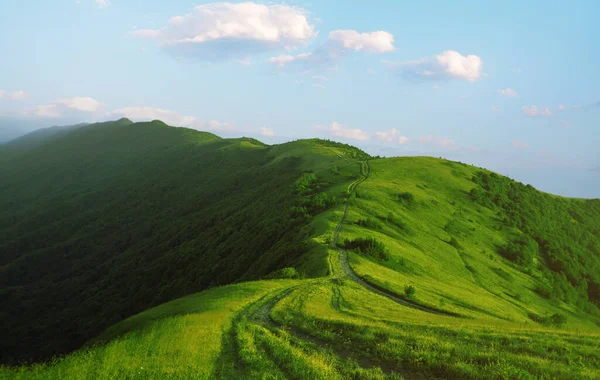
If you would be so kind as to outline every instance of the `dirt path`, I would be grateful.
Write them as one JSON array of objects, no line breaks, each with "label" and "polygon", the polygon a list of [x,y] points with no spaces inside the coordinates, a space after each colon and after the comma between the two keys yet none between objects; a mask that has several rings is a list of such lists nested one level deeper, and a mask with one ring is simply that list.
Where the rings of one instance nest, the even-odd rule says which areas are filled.
[{"label": "dirt path", "polygon": [[[355,192],[358,186],[369,177],[371,170],[369,161],[361,162],[361,177],[351,183],[348,187],[348,192],[342,217],[335,229],[330,248],[338,250],[340,264],[336,267],[329,259],[330,269],[330,276],[312,280],[307,280],[300,284],[274,291],[247,305],[239,311],[232,321],[231,328],[223,334],[223,346],[228,355],[222,358],[230,363],[222,363],[221,366],[230,366],[238,373],[243,373],[243,366],[236,351],[239,350],[236,333],[236,325],[245,321],[250,321],[272,330],[284,328],[298,339],[309,341],[320,347],[327,347],[335,352],[340,357],[346,359],[351,358],[364,368],[379,367],[387,374],[394,373],[394,368],[389,368],[376,361],[355,354],[349,351],[334,347],[321,339],[294,327],[281,325],[271,317],[272,309],[282,300],[291,294],[294,290],[320,283],[324,283],[342,277],[347,277],[369,291],[387,298],[404,306],[418,309],[427,312],[453,315],[446,312],[425,307],[406,300],[391,292],[369,283],[355,273],[349,264],[347,251],[337,245],[340,232],[347,216],[351,197]],[[224,372],[222,368],[217,370],[215,374],[217,378]]]}]

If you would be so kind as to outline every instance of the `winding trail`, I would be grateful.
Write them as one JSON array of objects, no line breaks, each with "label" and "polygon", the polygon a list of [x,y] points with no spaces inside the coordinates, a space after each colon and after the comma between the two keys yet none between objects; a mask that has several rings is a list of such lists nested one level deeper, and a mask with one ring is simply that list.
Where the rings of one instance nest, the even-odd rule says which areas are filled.
[{"label": "winding trail", "polygon": [[462,317],[462,315],[446,311],[425,306],[403,298],[388,290],[380,287],[367,281],[358,275],[352,268],[349,262],[347,251],[338,245],[339,234],[347,216],[351,195],[361,183],[368,179],[371,172],[371,168],[368,160],[361,163],[361,173],[362,177],[348,186],[348,195],[345,206],[343,215],[339,223],[336,227],[332,241],[331,248],[339,249],[340,255],[340,263],[342,274],[349,278],[371,292],[385,297],[399,304],[426,312],[443,315]]},{"label": "winding trail", "polygon": [[309,341],[320,347],[326,347],[332,350],[341,358],[354,360],[364,368],[379,367],[387,374],[394,373],[394,369],[383,366],[379,363],[346,350],[334,347],[319,338],[292,326],[283,326],[271,317],[272,310],[279,302],[298,289],[316,284],[329,282],[341,278],[346,277],[371,292],[387,298],[401,305],[421,310],[425,312],[454,316],[463,316],[449,312],[432,308],[409,301],[388,290],[371,283],[360,277],[352,268],[349,263],[347,251],[338,246],[339,235],[346,220],[352,195],[356,192],[357,187],[367,179],[371,173],[370,163],[366,160],[361,162],[361,177],[349,184],[342,217],[335,228],[330,248],[339,251],[339,264],[334,266],[330,254],[328,260],[330,268],[330,273],[329,277],[306,280],[299,284],[270,292],[258,300],[250,303],[237,313],[232,321],[230,329],[223,334],[222,341],[223,352],[220,361],[220,366],[214,374],[216,378],[221,378],[228,367],[238,373],[243,373],[244,365],[239,355],[239,346],[237,334],[237,327],[244,321],[255,323],[272,331],[279,329],[284,329],[299,339]]}]

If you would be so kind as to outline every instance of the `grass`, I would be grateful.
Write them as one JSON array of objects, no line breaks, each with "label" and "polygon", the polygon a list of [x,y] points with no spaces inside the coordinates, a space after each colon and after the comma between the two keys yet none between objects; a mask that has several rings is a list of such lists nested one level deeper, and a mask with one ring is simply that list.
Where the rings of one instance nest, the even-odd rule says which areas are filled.
[{"label": "grass", "polygon": [[[293,149],[338,150],[331,162],[310,163],[332,186],[326,191],[349,201],[315,216],[309,225],[312,248],[295,267],[301,273],[319,274],[302,280],[269,280],[224,286],[172,301],[124,320],[110,328],[79,351],[45,364],[0,368],[0,378],[35,379],[141,378],[350,379],[457,378],[479,379],[600,378],[600,327],[594,318],[571,305],[541,297],[534,291],[540,282],[534,271],[530,274],[497,255],[496,247],[506,242],[509,232],[497,231],[494,212],[469,201],[468,193],[473,186],[469,179],[476,169],[430,158],[409,158],[370,160],[370,167],[346,156],[343,149],[308,141],[293,145]],[[333,248],[336,227],[342,223],[338,241],[372,238],[384,245],[386,256],[375,257]],[[352,272],[381,291],[377,292],[349,277],[342,264],[342,255],[347,255]],[[556,313],[568,316],[562,329],[540,323]],[[407,306],[402,297],[430,308],[460,315],[456,317]],[[357,175],[359,169],[368,177],[363,183]],[[283,157],[285,149],[280,145],[277,157]],[[332,181],[334,176],[344,176],[345,181]]]}]

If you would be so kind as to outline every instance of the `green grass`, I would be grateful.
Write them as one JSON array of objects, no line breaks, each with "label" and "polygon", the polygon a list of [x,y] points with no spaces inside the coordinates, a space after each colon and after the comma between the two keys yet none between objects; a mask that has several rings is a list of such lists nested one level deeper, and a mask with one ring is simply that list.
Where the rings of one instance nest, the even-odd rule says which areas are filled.
[{"label": "green grass", "polygon": [[[437,159],[418,157],[357,161],[366,158],[360,151],[322,140],[308,140],[268,147],[251,140],[233,140],[225,146],[227,151],[269,151],[267,166],[274,166],[292,157],[306,157],[297,164],[301,173],[288,186],[300,189],[294,201],[312,210],[304,225],[299,227],[307,243],[304,254],[285,263],[294,270],[268,272],[273,276],[296,272],[304,279],[254,281],[219,287],[172,301],[130,317],[106,329],[83,348],[44,364],[0,367],[0,378],[35,379],[149,378],[286,379],[367,379],[458,378],[477,379],[600,378],[600,324],[591,303],[567,302],[556,297],[544,298],[535,291],[545,280],[547,264],[540,251],[533,265],[523,266],[505,259],[498,251],[516,235],[527,233],[517,228],[501,228],[497,209],[474,202],[469,192],[477,185],[470,179],[481,169]],[[378,248],[375,255],[339,249],[345,240],[369,239]],[[327,209],[311,209],[315,195],[321,193],[339,200]],[[548,325],[555,313],[566,316],[566,323],[560,327]],[[584,219],[584,213],[573,208],[569,213]],[[583,224],[593,233],[595,224]],[[415,294],[404,293],[409,284]]]}]

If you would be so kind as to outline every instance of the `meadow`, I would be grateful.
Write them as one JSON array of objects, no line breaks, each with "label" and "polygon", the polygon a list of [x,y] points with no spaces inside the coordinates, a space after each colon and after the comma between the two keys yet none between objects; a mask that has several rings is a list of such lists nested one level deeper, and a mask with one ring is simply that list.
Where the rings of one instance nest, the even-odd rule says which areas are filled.
[{"label": "meadow", "polygon": [[[562,199],[507,183],[523,206],[550,203],[554,221],[564,218],[578,226],[546,237],[546,244],[537,243],[536,229],[526,227],[530,218],[499,198],[491,179],[481,183],[483,169],[446,160],[422,157],[382,159],[370,157],[351,147],[325,141],[307,140],[271,147],[271,166],[301,155],[308,157],[298,163],[295,180],[287,185],[295,195],[289,211],[303,220],[307,252],[295,260],[285,261],[257,281],[241,281],[173,300],[122,320],[88,341],[83,348],[46,362],[0,367],[0,379],[188,379],[434,379],[438,378],[501,379],[600,378],[600,320],[594,291],[595,267],[580,266],[578,255],[566,258],[557,247],[575,244],[573,251],[588,249],[593,258],[595,247],[586,242],[600,230],[593,220],[596,205],[579,200]],[[526,260],[515,260],[505,252],[515,241],[535,241],[533,254]],[[552,265],[545,246],[553,246],[562,266]],[[589,284],[584,294],[572,280],[579,276]],[[568,277],[558,269],[570,268]]]}]

